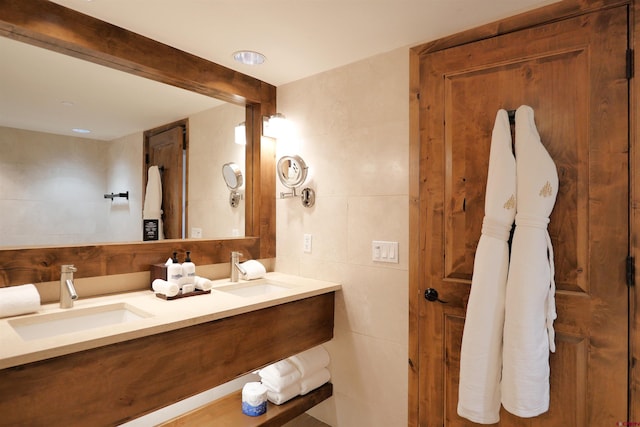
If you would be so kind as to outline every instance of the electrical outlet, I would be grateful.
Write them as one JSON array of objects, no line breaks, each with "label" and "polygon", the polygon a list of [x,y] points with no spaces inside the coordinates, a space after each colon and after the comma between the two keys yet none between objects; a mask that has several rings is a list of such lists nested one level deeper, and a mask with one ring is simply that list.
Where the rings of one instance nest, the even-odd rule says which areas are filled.
[{"label": "electrical outlet", "polygon": [[312,251],[312,235],[310,234],[304,234],[303,239],[303,252],[306,253],[311,253]]},{"label": "electrical outlet", "polygon": [[191,237],[194,238],[202,238],[202,230],[201,228],[193,227],[191,229]]}]

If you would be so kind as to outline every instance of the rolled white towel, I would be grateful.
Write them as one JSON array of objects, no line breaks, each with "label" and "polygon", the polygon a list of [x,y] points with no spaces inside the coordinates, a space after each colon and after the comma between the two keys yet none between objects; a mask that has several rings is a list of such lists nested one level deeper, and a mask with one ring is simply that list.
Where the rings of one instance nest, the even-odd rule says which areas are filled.
[{"label": "rolled white towel", "polygon": [[210,290],[212,287],[212,282],[208,279],[202,277],[196,276],[195,279],[195,288],[199,290],[206,291]]},{"label": "rolled white towel", "polygon": [[303,376],[300,381],[300,394],[304,395],[328,382],[330,379],[330,374],[329,369],[323,368],[318,371],[314,372],[307,376]]},{"label": "rolled white towel", "polygon": [[258,279],[264,277],[266,274],[266,269],[263,264],[256,260],[249,260],[241,263],[242,268],[244,269],[245,273],[243,273],[243,279],[248,280]]},{"label": "rolled white towel", "polygon": [[0,290],[0,318],[35,312],[39,310],[40,306],[40,296],[36,287],[32,284],[24,284],[26,285],[13,286],[2,288]]},{"label": "rolled white towel", "polygon": [[275,391],[279,392],[295,383],[299,382],[301,376],[300,372],[296,368],[292,372],[282,376],[263,376],[262,372],[260,373],[261,381],[271,389]]},{"label": "rolled white towel", "polygon": [[176,295],[180,292],[180,288],[178,284],[169,282],[162,279],[155,279],[152,283],[152,287],[154,292],[162,294],[167,296],[172,297]]},{"label": "rolled white towel", "polygon": [[299,382],[297,382],[279,392],[271,390],[268,385],[264,384],[267,389],[267,399],[274,404],[279,405],[284,403],[299,395],[300,393],[300,386]]},{"label": "rolled white towel", "polygon": [[285,359],[269,365],[259,371],[260,376],[266,378],[272,378],[281,377],[294,372],[298,370],[289,360]]},{"label": "rolled white towel", "polygon": [[330,357],[327,351],[321,346],[317,346],[296,355],[290,357],[289,359],[301,373],[302,377],[306,376],[328,366],[330,362]]}]

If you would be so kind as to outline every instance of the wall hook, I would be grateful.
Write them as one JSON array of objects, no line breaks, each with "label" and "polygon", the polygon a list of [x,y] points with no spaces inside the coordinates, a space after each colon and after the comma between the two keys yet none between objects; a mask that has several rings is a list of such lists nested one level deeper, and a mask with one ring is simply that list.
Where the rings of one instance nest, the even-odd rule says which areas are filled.
[{"label": "wall hook", "polygon": [[111,199],[112,203],[114,198],[127,198],[125,199],[129,200],[129,192],[127,191],[125,192],[105,194],[104,193],[104,198],[107,199]]}]

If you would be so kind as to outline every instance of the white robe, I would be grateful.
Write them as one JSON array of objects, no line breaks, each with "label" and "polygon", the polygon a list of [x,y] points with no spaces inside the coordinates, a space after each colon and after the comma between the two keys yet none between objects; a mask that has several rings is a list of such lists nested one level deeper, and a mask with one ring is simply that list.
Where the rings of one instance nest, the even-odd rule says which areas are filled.
[{"label": "white robe", "polygon": [[549,351],[555,351],[553,322],[556,317],[553,250],[547,229],[547,225],[556,200],[559,182],[555,164],[540,140],[535,124],[533,110],[527,106],[521,106],[516,112],[516,127],[517,205],[516,226],[513,238],[506,293],[502,382],[502,404],[507,411],[521,417],[533,417],[547,411],[549,407]]},{"label": "white robe", "polygon": [[509,251],[508,242],[516,211],[516,163],[512,150],[511,132],[507,111],[498,110],[492,135],[485,202],[485,213],[482,230],[475,256],[471,289],[468,303],[461,350],[458,414],[477,423],[490,424],[498,422],[501,400],[500,382],[502,365],[502,344],[504,320],[505,291],[509,261]]}]

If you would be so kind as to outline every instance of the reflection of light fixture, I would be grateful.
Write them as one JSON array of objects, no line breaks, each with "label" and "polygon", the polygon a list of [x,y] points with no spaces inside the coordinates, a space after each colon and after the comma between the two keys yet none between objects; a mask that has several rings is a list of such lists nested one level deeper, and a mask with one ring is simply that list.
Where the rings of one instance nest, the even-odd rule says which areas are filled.
[{"label": "reflection of light fixture", "polygon": [[243,64],[248,65],[259,65],[265,62],[266,58],[263,54],[254,51],[250,51],[237,51],[233,53],[233,58],[237,61]]},{"label": "reflection of light fixture", "polygon": [[246,127],[245,122],[242,122],[235,126],[235,143],[241,145],[246,145]]},{"label": "reflection of light fixture", "polygon": [[262,132],[263,136],[273,138],[278,138],[283,136],[286,129],[287,123],[286,117],[282,113],[277,113],[269,117],[263,115],[263,130]]}]

